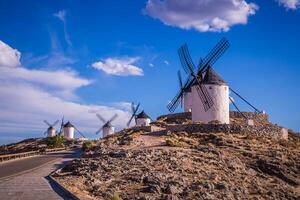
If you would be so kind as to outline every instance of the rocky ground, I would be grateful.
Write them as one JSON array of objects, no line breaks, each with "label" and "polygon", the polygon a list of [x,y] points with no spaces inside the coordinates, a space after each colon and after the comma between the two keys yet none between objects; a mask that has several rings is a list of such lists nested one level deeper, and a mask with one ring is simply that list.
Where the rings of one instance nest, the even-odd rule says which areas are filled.
[{"label": "rocky ground", "polygon": [[[84,154],[82,158],[75,160],[64,168],[61,172],[56,174],[55,178],[66,187],[84,199],[142,199],[164,199],[168,200],[185,199],[287,199],[300,199],[300,136],[290,132],[288,141],[248,134],[202,133],[194,133],[163,131],[148,133],[142,131],[127,129],[116,135],[84,145]],[[164,120],[157,124],[169,123]]]}]

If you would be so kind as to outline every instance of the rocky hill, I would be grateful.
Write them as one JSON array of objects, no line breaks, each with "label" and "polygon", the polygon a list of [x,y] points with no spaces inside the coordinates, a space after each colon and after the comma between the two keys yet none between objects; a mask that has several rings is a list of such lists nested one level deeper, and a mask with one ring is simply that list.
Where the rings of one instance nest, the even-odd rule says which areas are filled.
[{"label": "rocky hill", "polygon": [[299,135],[289,131],[287,137],[276,136],[281,134],[278,127],[267,120],[254,127],[249,127],[238,117],[232,120],[232,125],[228,126],[219,125],[215,122],[208,125],[191,123],[187,115],[162,116],[154,123],[152,128],[138,127],[124,130],[119,133],[101,140],[83,144],[84,152],[82,158],[75,160],[54,176],[56,179],[67,188],[83,199],[150,199],[164,199],[169,200],[186,199],[300,199],[300,139]]}]

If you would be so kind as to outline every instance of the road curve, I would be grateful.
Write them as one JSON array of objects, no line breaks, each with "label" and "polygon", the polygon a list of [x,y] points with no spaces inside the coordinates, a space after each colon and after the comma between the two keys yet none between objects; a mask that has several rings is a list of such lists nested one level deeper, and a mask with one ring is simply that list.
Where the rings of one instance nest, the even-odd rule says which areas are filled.
[{"label": "road curve", "polygon": [[75,158],[77,153],[73,152],[56,152],[51,154],[36,156],[22,159],[9,161],[8,162],[0,163],[0,179],[11,176],[23,173],[24,172],[34,169],[47,163],[55,160],[59,158],[73,157]]},{"label": "road curve", "polygon": [[11,200],[21,199],[24,200],[68,200],[73,200],[73,197],[59,187],[55,184],[49,179],[47,177],[50,173],[64,165],[80,155],[80,151],[68,151],[70,152],[53,153],[45,155],[22,159],[8,162],[0,164],[0,199]]}]

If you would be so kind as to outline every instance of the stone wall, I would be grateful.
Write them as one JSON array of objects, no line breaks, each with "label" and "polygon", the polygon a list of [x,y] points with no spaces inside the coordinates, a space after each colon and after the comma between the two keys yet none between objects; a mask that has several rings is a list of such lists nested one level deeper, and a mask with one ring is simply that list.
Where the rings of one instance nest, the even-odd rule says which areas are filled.
[{"label": "stone wall", "polygon": [[[247,125],[247,122],[243,116],[244,115],[249,119],[253,119],[254,123],[254,125],[263,125],[270,124],[268,115],[261,113],[258,114],[253,112],[243,112],[242,111],[243,115],[240,113],[236,111],[230,111],[230,123],[233,124]],[[181,113],[177,113],[159,116],[157,119],[158,120],[164,121],[168,123],[183,124],[181,123],[191,122],[191,112],[183,112]]]},{"label": "stone wall", "polygon": [[249,135],[253,135],[261,137],[266,137],[278,140],[279,139],[288,139],[288,135],[287,137],[286,131],[283,131],[283,128],[275,125],[253,126],[242,125],[234,124],[188,124],[184,125],[175,125],[167,126],[166,131],[177,132],[198,133],[229,133],[236,134]]},{"label": "stone wall", "polygon": [[163,121],[169,124],[184,124],[190,122],[191,122],[191,117],[192,119],[191,112],[183,112],[181,113],[177,113],[165,115],[160,116],[156,119],[159,121]]},{"label": "stone wall", "polygon": [[242,115],[240,112],[234,111],[230,111],[230,118],[233,123],[238,121],[243,123],[246,124],[246,120],[244,119],[243,114],[247,119],[251,119],[253,120],[255,125],[258,125],[269,124],[269,118],[267,114],[262,113],[246,112],[242,112]]}]

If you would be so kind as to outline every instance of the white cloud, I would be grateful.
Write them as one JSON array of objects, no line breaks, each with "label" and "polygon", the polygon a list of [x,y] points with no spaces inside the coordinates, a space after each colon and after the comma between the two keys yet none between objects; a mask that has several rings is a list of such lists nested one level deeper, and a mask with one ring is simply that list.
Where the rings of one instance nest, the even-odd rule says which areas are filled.
[{"label": "white cloud", "polygon": [[129,102],[119,102],[111,104],[115,107],[119,108],[123,110],[130,111],[131,113],[131,103]]},{"label": "white cloud", "polygon": [[154,67],[154,64],[150,63],[149,64],[150,67]]},{"label": "white cloud", "polygon": [[88,85],[92,82],[91,81],[79,77],[76,72],[72,71],[62,71],[64,70],[56,71],[34,70],[27,69],[22,67],[13,68],[3,67],[0,66],[0,71],[1,75],[0,78],[2,81],[9,80],[15,82],[17,81],[28,82],[35,84],[42,84],[48,86],[55,87],[53,88],[63,89],[74,90],[80,87]]},{"label": "white cloud", "polygon": [[69,33],[68,32],[66,26],[67,22],[66,18],[67,12],[66,10],[59,10],[61,11],[57,11],[59,12],[52,14],[56,17],[60,20],[61,20],[64,26],[64,36],[66,41],[69,46],[72,46],[72,44]]},{"label": "white cloud", "polygon": [[12,68],[0,66],[0,79],[2,83],[11,84],[30,84],[36,87],[42,87],[55,93],[55,94],[68,99],[71,99],[75,97],[74,92],[78,88],[89,85],[92,81],[79,77],[77,73],[73,71],[65,71],[61,70],[57,71],[35,70],[31,70],[23,67]]},{"label": "white cloud", "polygon": [[285,8],[295,10],[299,8],[300,4],[300,0],[277,0],[279,3],[280,4],[284,6]]},{"label": "white cloud", "polygon": [[165,66],[166,65],[170,65],[169,61],[165,60],[164,61]]},{"label": "white cloud", "polygon": [[108,58],[102,61],[99,61],[92,64],[92,68],[93,67],[96,69],[104,71],[106,74],[120,76],[131,76],[129,75],[136,76],[142,76],[143,74],[143,69],[139,68],[140,67],[133,65],[141,58],[137,57],[133,57],[131,58],[126,58],[122,59],[116,58]]},{"label": "white cloud", "polygon": [[174,26],[184,29],[194,29],[201,32],[214,31],[212,32],[224,31],[228,31],[231,26],[239,24],[247,24],[248,17],[255,14],[258,9],[257,5],[253,3],[249,3],[244,0],[174,0],[148,0],[145,11],[150,16],[154,18],[158,19],[167,25]]},{"label": "white cloud", "polygon": [[20,61],[21,53],[17,50],[12,48],[6,44],[2,41],[0,39],[0,65],[3,65],[9,67],[16,67],[20,65]]},{"label": "white cloud", "polygon": [[62,10],[58,11],[59,12],[52,14],[63,22],[67,21],[66,20],[66,10]]},{"label": "white cloud", "polygon": [[[77,126],[79,130],[85,133],[93,133],[102,125],[95,116],[87,111],[92,110],[98,110],[104,117],[109,118],[116,112],[119,116],[113,123],[118,129],[126,126],[126,123],[130,116],[130,113],[122,109],[111,106],[105,106],[90,104],[84,104],[66,99],[57,93],[69,93],[69,95],[75,95],[76,90],[91,83],[90,80],[82,78],[74,71],[48,71],[39,69],[37,70],[28,69],[22,66],[14,67],[7,66],[5,62],[1,62],[0,67],[0,128],[1,135],[6,134],[13,134],[17,133],[22,136],[25,133],[33,133],[37,136],[41,136],[47,127],[41,122],[44,120],[54,121],[64,115],[66,120],[69,120]],[[9,57],[16,52],[12,51],[7,56]],[[0,49],[0,55],[2,55],[2,49]],[[17,63],[19,63],[19,59],[16,59]],[[6,137],[11,135],[3,135]]]}]

